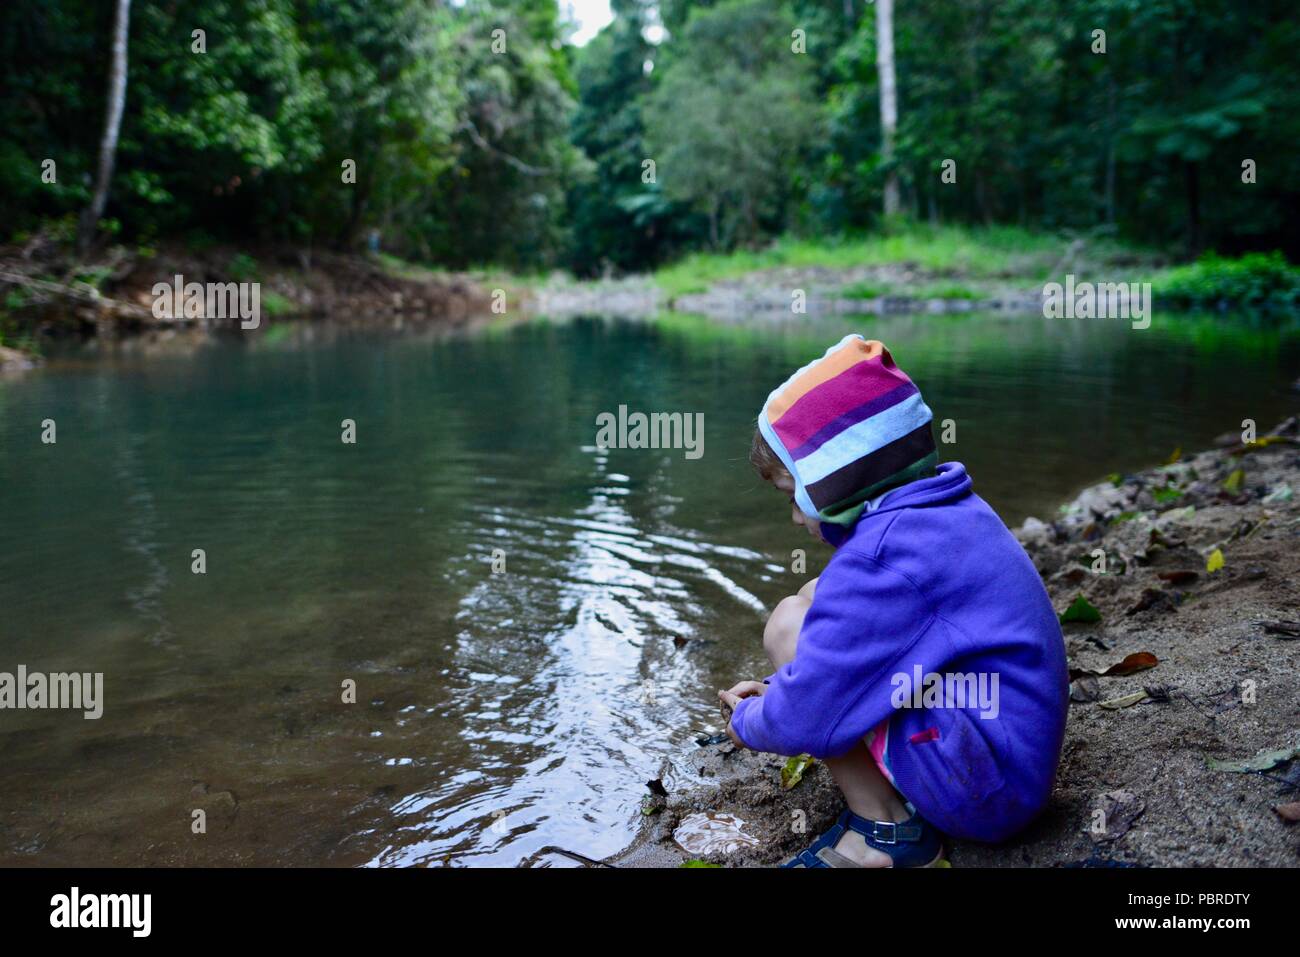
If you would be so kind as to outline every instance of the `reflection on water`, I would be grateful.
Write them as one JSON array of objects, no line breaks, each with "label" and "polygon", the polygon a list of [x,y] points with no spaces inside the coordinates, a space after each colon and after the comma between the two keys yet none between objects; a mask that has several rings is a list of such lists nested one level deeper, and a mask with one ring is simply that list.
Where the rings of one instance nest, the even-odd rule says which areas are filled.
[{"label": "reflection on water", "polygon": [[699,812],[685,816],[673,833],[674,840],[685,852],[693,857],[703,857],[722,854],[729,854],[748,846],[756,846],[760,841],[744,830],[745,822],[736,816],[724,813]]},{"label": "reflection on water", "polygon": [[[653,769],[689,727],[698,679],[689,656],[678,649],[700,639],[697,626],[709,609],[755,621],[764,605],[734,580],[763,578],[765,560],[755,551],[691,540],[692,532],[658,523],[673,534],[645,534],[625,505],[633,491],[630,476],[608,470],[609,452],[589,447],[588,501],[571,516],[531,516],[498,506],[459,529],[469,543],[460,573],[470,584],[454,615],[456,688],[440,717],[459,729],[465,764],[475,767],[476,794],[462,802],[447,802],[445,782],[438,781],[399,803],[400,833],[372,859],[374,864],[417,864],[440,860],[449,854],[461,862],[513,862],[549,844],[579,848],[589,856],[606,856],[627,843],[628,794],[639,794],[641,781],[629,769]],[[483,574],[496,556],[498,572]]]},{"label": "reflection on water", "polygon": [[[68,713],[0,712],[0,863],[515,864],[554,844],[597,858],[622,848],[635,828],[646,781],[702,730],[717,731],[714,689],[761,673],[762,611],[803,583],[788,567],[808,537],[787,525],[785,503],[750,477],[745,460],[753,417],[769,389],[850,329],[846,322],[744,330],[679,319],[654,325],[592,321],[538,323],[451,339],[303,329],[301,333],[194,345],[185,351],[88,358],[74,352],[0,390],[0,669],[104,671],[106,710],[99,722]],[[867,320],[957,433],[942,455],[966,461],[981,491],[1010,523],[1049,511],[1084,482],[1207,442],[1249,416],[1266,428],[1297,404],[1284,388],[1300,367],[1296,333],[1161,317],[1145,332],[1103,322],[984,317]],[[618,408],[705,413],[704,458],[667,450],[596,450],[595,415]],[[57,419],[58,444],[39,444],[41,419]],[[209,810],[209,834],[191,835],[190,812]],[[339,442],[342,419],[357,421],[357,445]],[[205,549],[207,574],[191,574],[194,548]],[[346,680],[357,682],[356,704],[340,700]],[[809,553],[809,576],[825,557]]]}]

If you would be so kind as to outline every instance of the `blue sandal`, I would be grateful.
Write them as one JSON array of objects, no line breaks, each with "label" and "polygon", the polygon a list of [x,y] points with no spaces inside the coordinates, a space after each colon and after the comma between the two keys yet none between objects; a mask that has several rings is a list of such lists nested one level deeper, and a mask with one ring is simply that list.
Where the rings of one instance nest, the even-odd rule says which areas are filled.
[{"label": "blue sandal", "polygon": [[843,835],[850,830],[862,835],[868,846],[889,856],[895,867],[931,867],[942,858],[942,838],[938,831],[914,810],[911,817],[901,823],[874,821],[861,817],[845,809],[835,824],[815,841],[811,846],[780,865],[787,868],[821,868],[832,867],[859,868],[863,866],[834,850]]}]

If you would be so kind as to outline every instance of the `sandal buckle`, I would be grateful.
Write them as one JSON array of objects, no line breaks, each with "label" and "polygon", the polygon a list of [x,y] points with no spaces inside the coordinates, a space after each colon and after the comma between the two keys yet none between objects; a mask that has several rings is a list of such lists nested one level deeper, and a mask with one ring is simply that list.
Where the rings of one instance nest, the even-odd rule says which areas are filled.
[{"label": "sandal buckle", "polygon": [[[890,822],[874,822],[874,832],[873,837],[882,844],[893,845],[897,843],[897,824]],[[886,827],[889,829],[887,838],[883,836],[882,831]]]}]

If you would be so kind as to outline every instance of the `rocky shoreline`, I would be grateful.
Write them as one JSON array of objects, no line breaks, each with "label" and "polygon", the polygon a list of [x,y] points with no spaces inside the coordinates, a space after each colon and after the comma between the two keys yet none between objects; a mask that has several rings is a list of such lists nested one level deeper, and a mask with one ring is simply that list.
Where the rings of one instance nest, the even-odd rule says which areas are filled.
[{"label": "rocky shoreline", "polygon": [[[1040,572],[1063,623],[1072,676],[1070,716],[1056,786],[1048,808],[1028,829],[1004,845],[952,844],[951,866],[1298,866],[1300,857],[1300,667],[1300,418],[1292,418],[1252,442],[1226,435],[1218,448],[1131,475],[1114,475],[1082,492],[1049,521],[1030,519],[1016,533]],[[647,795],[641,834],[628,850],[604,863],[613,866],[769,866],[800,850],[835,819],[841,803],[825,769],[815,762],[791,788],[781,782],[787,759],[708,741],[669,768]],[[702,822],[714,843],[698,840]]]},{"label": "rocky shoreline", "polygon": [[640,317],[666,311],[698,315],[721,321],[752,321],[757,317],[777,318],[793,314],[821,315],[948,314],[981,311],[1042,312],[1042,288],[1026,279],[987,281],[951,273],[937,273],[905,262],[845,269],[794,267],[770,269],[712,283],[706,290],[671,296],[647,276],[579,282],[561,281],[538,285],[529,292],[529,309],[552,317],[587,314]]},{"label": "rocky shoreline", "polygon": [[[197,314],[174,312],[171,306],[155,312],[157,284],[221,284],[257,283],[260,295],[260,327],[277,318],[403,319],[453,325],[490,311],[490,293],[467,276],[398,269],[372,256],[283,247],[269,247],[248,251],[218,248],[198,252],[173,246],[143,253],[115,246],[85,260],[74,256],[62,245],[39,235],[23,247],[0,247],[0,295],[13,297],[20,305],[8,307],[11,318],[30,337],[69,335],[115,337],[159,330],[234,325],[240,317],[204,314],[203,302]],[[14,348],[0,355],[0,366],[18,370],[35,358]]]}]

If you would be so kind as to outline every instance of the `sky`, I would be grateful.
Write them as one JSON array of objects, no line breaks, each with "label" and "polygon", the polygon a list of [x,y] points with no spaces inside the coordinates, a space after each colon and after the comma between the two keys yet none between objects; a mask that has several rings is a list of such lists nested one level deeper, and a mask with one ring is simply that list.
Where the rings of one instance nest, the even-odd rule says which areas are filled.
[{"label": "sky", "polygon": [[578,28],[569,41],[576,46],[583,46],[605,26],[611,22],[612,16],[609,0],[557,0],[562,17],[574,23]]}]

